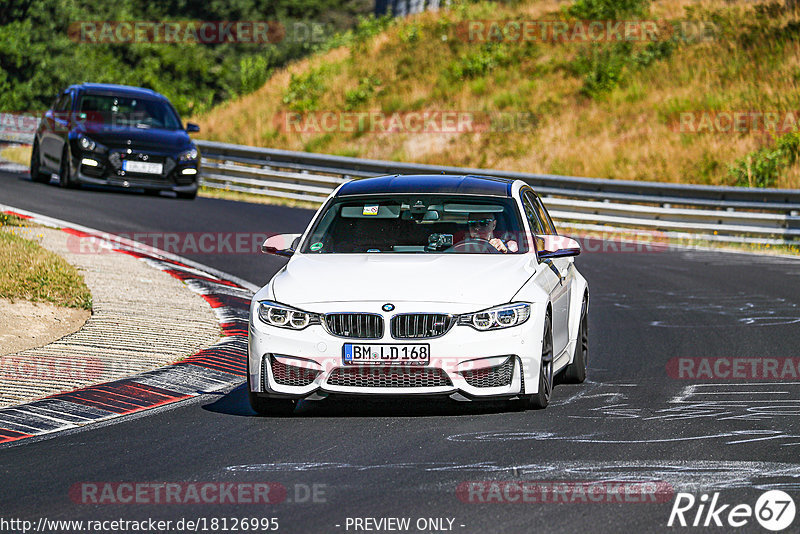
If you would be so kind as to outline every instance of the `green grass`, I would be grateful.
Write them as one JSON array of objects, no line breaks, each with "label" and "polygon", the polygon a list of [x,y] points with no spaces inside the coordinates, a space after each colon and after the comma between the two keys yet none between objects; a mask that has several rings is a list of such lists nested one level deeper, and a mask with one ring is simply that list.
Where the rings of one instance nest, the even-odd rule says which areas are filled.
[{"label": "green grass", "polygon": [[58,255],[45,249],[34,241],[20,236],[25,223],[19,218],[0,213],[0,272],[0,298],[15,300],[19,299],[34,302],[48,302],[61,306],[88,310],[92,309],[92,298],[81,274],[71,265]]},{"label": "green grass", "polygon": [[778,138],[773,146],[761,148],[736,161],[729,169],[730,175],[736,179],[736,185],[750,187],[774,187],[780,175],[788,168],[795,164],[800,154],[800,133],[792,132]]},{"label": "green grass", "polygon": [[28,166],[30,162],[31,154],[31,146],[20,145],[8,147],[0,151],[0,159],[9,161],[23,165]]}]

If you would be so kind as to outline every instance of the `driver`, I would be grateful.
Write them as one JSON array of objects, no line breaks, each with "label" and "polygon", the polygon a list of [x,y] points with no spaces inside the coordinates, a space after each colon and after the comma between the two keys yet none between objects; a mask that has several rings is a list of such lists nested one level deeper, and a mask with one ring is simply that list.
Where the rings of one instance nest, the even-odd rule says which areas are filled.
[{"label": "driver", "polygon": [[479,239],[487,241],[496,249],[502,253],[506,253],[510,252],[514,253],[518,251],[518,244],[513,240],[504,241],[493,235],[497,222],[493,213],[470,213],[468,222],[469,226],[469,237],[472,239]]}]

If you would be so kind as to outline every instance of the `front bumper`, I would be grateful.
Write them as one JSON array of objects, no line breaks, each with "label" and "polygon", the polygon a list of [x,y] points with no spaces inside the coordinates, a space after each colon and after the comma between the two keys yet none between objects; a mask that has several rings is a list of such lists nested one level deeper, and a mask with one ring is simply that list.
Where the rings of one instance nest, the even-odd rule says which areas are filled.
[{"label": "front bumper", "polygon": [[[357,395],[450,395],[461,400],[470,399],[510,398],[536,393],[539,381],[543,316],[540,324],[535,305],[531,317],[526,323],[510,328],[484,332],[462,325],[455,325],[443,336],[431,339],[393,339],[388,331],[378,340],[347,339],[333,336],[322,325],[313,325],[299,331],[265,325],[251,310],[249,330],[248,371],[251,392],[265,396],[302,398],[330,393]],[[430,363],[424,366],[400,365],[353,365],[343,363],[343,347],[345,343],[362,344],[427,344],[430,348]],[[426,306],[425,313],[447,313],[447,310],[432,310]],[[392,314],[384,314],[384,321],[388,324]]]},{"label": "front bumper", "polygon": [[[76,183],[100,185],[125,188],[159,191],[173,191],[177,193],[192,193],[197,191],[200,176],[197,162],[176,164],[175,160],[168,155],[157,155],[158,160],[163,166],[162,174],[150,174],[126,172],[114,165],[106,155],[99,155],[95,153],[86,153],[73,158],[73,167],[72,178]],[[91,160],[97,165],[88,165],[83,160]]]}]

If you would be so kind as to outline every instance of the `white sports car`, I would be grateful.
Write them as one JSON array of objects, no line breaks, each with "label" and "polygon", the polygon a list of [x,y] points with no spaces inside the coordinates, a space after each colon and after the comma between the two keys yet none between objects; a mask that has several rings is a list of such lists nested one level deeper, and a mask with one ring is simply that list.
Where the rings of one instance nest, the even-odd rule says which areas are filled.
[{"label": "white sports car", "polygon": [[259,414],[289,414],[301,398],[320,399],[331,393],[355,395],[450,396],[458,400],[507,399],[522,407],[545,408],[549,403],[556,374],[568,382],[582,382],[586,377],[588,285],[573,264],[581,248],[575,240],[559,236],[540,198],[525,182],[470,175],[396,175],[351,181],[338,187],[320,208],[303,234],[282,234],[267,239],[262,251],[290,257],[289,261],[252,299],[249,324],[248,394],[252,408]]}]

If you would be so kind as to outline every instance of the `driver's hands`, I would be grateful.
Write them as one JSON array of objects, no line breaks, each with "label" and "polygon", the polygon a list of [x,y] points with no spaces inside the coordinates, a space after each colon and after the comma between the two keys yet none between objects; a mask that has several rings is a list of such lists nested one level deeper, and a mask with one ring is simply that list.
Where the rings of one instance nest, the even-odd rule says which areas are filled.
[{"label": "driver's hands", "polygon": [[489,241],[489,242],[494,248],[503,253],[507,253],[508,249],[499,238],[494,238],[490,240]]}]

